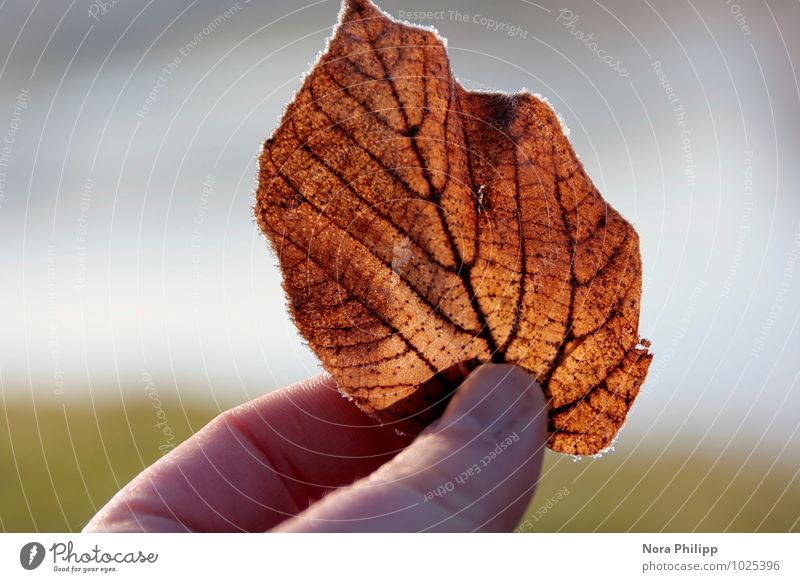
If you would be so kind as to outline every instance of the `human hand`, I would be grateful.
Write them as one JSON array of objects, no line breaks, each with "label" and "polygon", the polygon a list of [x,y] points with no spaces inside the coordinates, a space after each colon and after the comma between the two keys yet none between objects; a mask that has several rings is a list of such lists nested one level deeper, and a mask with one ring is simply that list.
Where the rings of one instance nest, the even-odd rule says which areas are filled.
[{"label": "human hand", "polygon": [[545,444],[547,412],[543,392],[533,378],[515,366],[487,364],[477,369],[458,388],[442,417],[415,438],[398,435],[391,427],[379,425],[339,393],[331,377],[322,375],[267,395],[221,414],[202,430],[134,478],[86,525],[85,532],[126,531],[270,531],[295,532],[387,531],[392,532],[445,531],[511,531],[520,520],[538,481]]}]

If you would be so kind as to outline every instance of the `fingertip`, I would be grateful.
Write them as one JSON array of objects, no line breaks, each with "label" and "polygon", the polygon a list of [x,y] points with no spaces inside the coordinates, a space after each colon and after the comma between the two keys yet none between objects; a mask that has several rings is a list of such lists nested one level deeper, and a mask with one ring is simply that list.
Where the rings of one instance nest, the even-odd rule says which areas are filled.
[{"label": "fingertip", "polygon": [[547,408],[542,390],[533,377],[515,366],[503,365],[485,365],[469,376],[459,388],[441,418],[427,429],[405,450],[366,479],[331,494],[299,516],[282,524],[280,530],[288,531],[511,531],[520,520],[538,482],[546,439]]},{"label": "fingertip", "polygon": [[508,364],[484,364],[473,372],[463,383],[456,392],[441,419],[433,429],[438,431],[466,426],[472,430],[487,431],[493,433],[506,433],[512,430],[523,428],[542,439],[546,438],[547,407],[543,390],[534,377],[517,366]]}]

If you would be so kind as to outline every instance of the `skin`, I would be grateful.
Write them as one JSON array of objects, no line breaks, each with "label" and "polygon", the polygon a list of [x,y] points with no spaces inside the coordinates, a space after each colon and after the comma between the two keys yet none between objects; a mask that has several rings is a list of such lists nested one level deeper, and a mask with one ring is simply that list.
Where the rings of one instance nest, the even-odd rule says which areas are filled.
[{"label": "skin", "polygon": [[515,366],[490,364],[475,370],[458,389],[443,416],[416,438],[396,434],[390,426],[380,425],[339,394],[330,376],[318,376],[270,394],[221,414],[194,436],[149,467],[115,495],[87,525],[85,532],[220,532],[243,531],[328,532],[511,531],[520,520],[537,484],[546,442],[547,409],[542,390],[531,376]]}]

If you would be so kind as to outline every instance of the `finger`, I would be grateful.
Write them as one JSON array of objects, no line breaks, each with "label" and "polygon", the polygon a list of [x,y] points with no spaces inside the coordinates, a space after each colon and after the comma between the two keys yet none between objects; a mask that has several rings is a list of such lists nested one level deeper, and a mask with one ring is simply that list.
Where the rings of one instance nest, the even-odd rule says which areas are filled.
[{"label": "finger", "polygon": [[517,367],[506,365],[485,365],[468,377],[456,393],[441,419],[417,438],[414,443],[377,471],[349,487],[335,491],[299,515],[282,523],[276,531],[389,531],[400,532],[423,531],[510,531],[516,526],[529,502],[538,479],[546,440],[547,411],[543,392],[533,378]]},{"label": "finger", "polygon": [[368,474],[390,459],[411,441],[412,437],[398,435],[390,428],[381,426],[341,395],[330,377],[320,376],[272,393],[222,414],[186,442],[145,470],[115,496],[87,525],[85,531],[264,531],[301,511],[328,492]]}]

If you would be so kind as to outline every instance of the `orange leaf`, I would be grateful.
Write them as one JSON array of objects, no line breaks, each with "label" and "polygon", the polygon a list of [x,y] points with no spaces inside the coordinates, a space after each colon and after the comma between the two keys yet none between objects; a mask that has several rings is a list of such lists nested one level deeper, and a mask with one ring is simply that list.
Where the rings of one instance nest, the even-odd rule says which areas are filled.
[{"label": "orange leaf", "polygon": [[298,328],[342,390],[367,412],[406,431],[417,431],[436,418],[461,379],[480,362],[512,362],[536,376],[551,402],[549,447],[568,454],[594,454],[610,446],[644,380],[652,357],[638,336],[641,266],[637,232],[604,200],[585,173],[549,104],[528,93],[510,94],[467,93],[454,79],[442,40],[431,31],[393,21],[367,0],[347,0],[337,29],[325,53],[311,71],[262,152],[255,216],[280,260],[291,311]]}]

